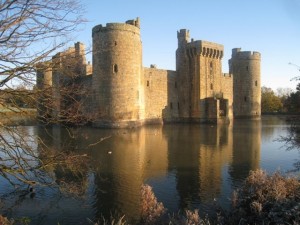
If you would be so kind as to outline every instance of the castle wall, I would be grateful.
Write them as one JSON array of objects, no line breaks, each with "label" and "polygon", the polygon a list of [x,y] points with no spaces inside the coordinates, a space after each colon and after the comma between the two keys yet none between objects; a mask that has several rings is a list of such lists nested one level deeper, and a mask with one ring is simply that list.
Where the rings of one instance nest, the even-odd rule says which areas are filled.
[{"label": "castle wall", "polygon": [[223,98],[228,100],[227,115],[229,119],[232,119],[233,117],[233,77],[232,75],[228,73],[224,73],[221,79],[221,93],[223,94]]},{"label": "castle wall", "polygon": [[92,86],[95,103],[95,111],[98,115],[98,119],[94,123],[95,126],[104,127],[136,126],[144,118],[142,84],[143,86],[142,65],[142,46],[140,36],[139,22],[137,21],[129,21],[125,24],[117,23],[112,23],[106,24],[106,27],[99,25],[93,28],[93,77]]},{"label": "castle wall", "polygon": [[178,118],[178,107],[179,107],[177,91],[178,85],[176,78],[176,72],[174,71],[157,69],[155,68],[144,68],[144,81],[145,103],[145,118],[146,122],[155,122],[172,121],[176,118]]}]

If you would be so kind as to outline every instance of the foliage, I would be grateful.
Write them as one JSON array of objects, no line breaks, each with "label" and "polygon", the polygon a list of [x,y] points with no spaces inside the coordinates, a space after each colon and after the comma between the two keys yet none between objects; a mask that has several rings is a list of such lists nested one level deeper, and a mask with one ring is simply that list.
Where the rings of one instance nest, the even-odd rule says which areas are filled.
[{"label": "foliage", "polygon": [[151,187],[148,185],[143,185],[141,189],[142,200],[141,201],[141,213],[142,223],[145,224],[154,224],[161,219],[166,210],[163,205],[162,203],[158,202],[156,197],[153,192]]},{"label": "foliage", "polygon": [[7,218],[0,215],[0,224],[3,225],[13,225],[13,221],[11,221]]},{"label": "foliage", "polygon": [[208,218],[201,219],[199,215],[198,210],[185,210],[185,215],[179,214],[175,214],[171,215],[167,218],[165,217],[167,210],[160,201],[159,203],[152,189],[149,185],[142,185],[141,192],[142,199],[141,204],[141,220],[140,224],[146,225],[157,224],[190,225],[208,225],[212,224]]},{"label": "foliage", "polygon": [[300,113],[300,84],[299,82],[296,88],[296,91],[291,93],[287,98],[285,102],[285,107],[287,108],[288,112],[296,113]]},{"label": "foliage", "polygon": [[0,225],[28,225],[30,224],[30,220],[27,218],[22,218],[14,220],[15,219],[9,219],[6,217],[2,217],[4,216],[0,215]]},{"label": "foliage", "polygon": [[[300,182],[295,178],[286,178],[277,172],[272,175],[267,175],[267,173],[261,170],[251,171],[244,184],[234,195],[233,200],[233,209],[231,219],[233,224],[298,224],[300,221]],[[239,222],[243,221],[243,223]]]},{"label": "foliage", "polygon": [[283,105],[280,98],[279,97],[275,95],[274,91],[270,88],[264,87],[262,87],[261,96],[261,109],[262,113],[272,113],[281,111],[283,107]]}]

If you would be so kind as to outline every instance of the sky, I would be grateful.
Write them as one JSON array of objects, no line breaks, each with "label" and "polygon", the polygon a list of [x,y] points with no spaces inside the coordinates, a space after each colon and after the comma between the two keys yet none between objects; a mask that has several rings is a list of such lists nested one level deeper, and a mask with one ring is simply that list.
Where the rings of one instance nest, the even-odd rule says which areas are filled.
[{"label": "sky", "polygon": [[300,65],[300,0],[184,0],[106,0],[81,0],[86,9],[85,17],[88,21],[76,36],[75,41],[80,41],[92,47],[92,28],[97,25],[115,22],[122,23],[140,16],[141,26],[141,37],[143,45],[143,66],[148,67],[152,64],[156,64],[158,68],[175,70],[175,53],[177,46],[177,31],[181,29],[189,29],[191,38],[195,40],[204,40],[224,45],[224,56],[222,61],[223,73],[228,72],[228,61],[231,57],[231,48],[242,48],[242,51],[257,51],[261,53],[261,76],[262,86],[267,86],[276,91],[277,88],[296,88],[296,81],[291,81],[292,77],[300,76],[299,68],[288,63]]}]

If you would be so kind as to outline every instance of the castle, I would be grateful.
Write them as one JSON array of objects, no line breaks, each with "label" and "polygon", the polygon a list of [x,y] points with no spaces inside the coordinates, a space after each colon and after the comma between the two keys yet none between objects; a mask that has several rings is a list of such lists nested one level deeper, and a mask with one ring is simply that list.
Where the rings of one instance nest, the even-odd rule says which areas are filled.
[{"label": "castle", "polygon": [[[183,29],[177,32],[178,46],[176,53],[176,71],[159,69],[154,64],[147,68],[142,65],[142,46],[140,34],[140,22],[138,17],[136,20],[130,20],[125,23],[109,23],[105,26],[99,25],[95,26],[92,31],[93,46],[92,55],[92,65],[86,62],[84,45],[78,42],[66,51],[55,55],[50,63],[45,63],[37,69],[37,87],[41,90],[46,87],[51,87],[52,95],[56,103],[50,113],[54,117],[60,117],[63,107],[64,97],[60,92],[61,87],[70,85],[66,74],[71,71],[77,78],[75,82],[90,91],[88,97],[78,93],[79,102],[77,111],[81,111],[83,115],[93,114],[92,124],[97,127],[130,127],[139,126],[148,123],[178,122],[210,122],[217,123],[228,122],[235,118],[260,118],[261,111],[260,52],[243,51],[239,48],[232,49],[232,56],[229,62],[229,73],[223,73],[221,61],[224,53],[223,45],[200,40],[196,41],[190,39],[189,30]],[[76,63],[68,65],[70,59],[74,59]],[[42,114],[45,110],[41,107],[38,114]]]}]

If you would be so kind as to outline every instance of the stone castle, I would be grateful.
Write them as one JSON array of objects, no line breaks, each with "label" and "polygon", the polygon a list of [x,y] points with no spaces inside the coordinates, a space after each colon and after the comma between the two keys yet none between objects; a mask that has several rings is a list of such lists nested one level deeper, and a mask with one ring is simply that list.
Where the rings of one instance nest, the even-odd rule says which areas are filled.
[{"label": "stone castle", "polygon": [[[130,20],[125,23],[109,23],[105,26],[99,25],[94,27],[92,31],[93,44],[92,57],[92,65],[86,62],[84,45],[78,42],[71,48],[64,52],[56,54],[52,59],[53,64],[47,62],[50,66],[42,66],[37,69],[37,88],[51,87],[53,97],[56,103],[51,112],[52,117],[59,117],[63,108],[64,96],[59,92],[62,86],[68,87],[66,80],[68,72],[75,73],[77,78],[76,82],[89,91],[88,97],[79,95],[79,102],[77,111],[81,111],[83,115],[93,114],[92,124],[97,127],[129,127],[138,126],[148,123],[179,122],[211,122],[215,123],[228,122],[235,118],[260,118],[261,112],[260,52],[243,51],[239,48],[232,49],[232,57],[229,61],[229,73],[223,73],[221,61],[224,53],[223,45],[200,40],[196,41],[190,39],[189,30],[183,29],[177,32],[178,46],[176,53],[176,71],[159,69],[153,64],[149,68],[143,67],[142,58],[142,46],[140,34],[140,22],[138,17],[136,20]],[[71,67],[68,63],[71,58],[76,61]],[[40,108],[39,115],[44,110]]]}]

